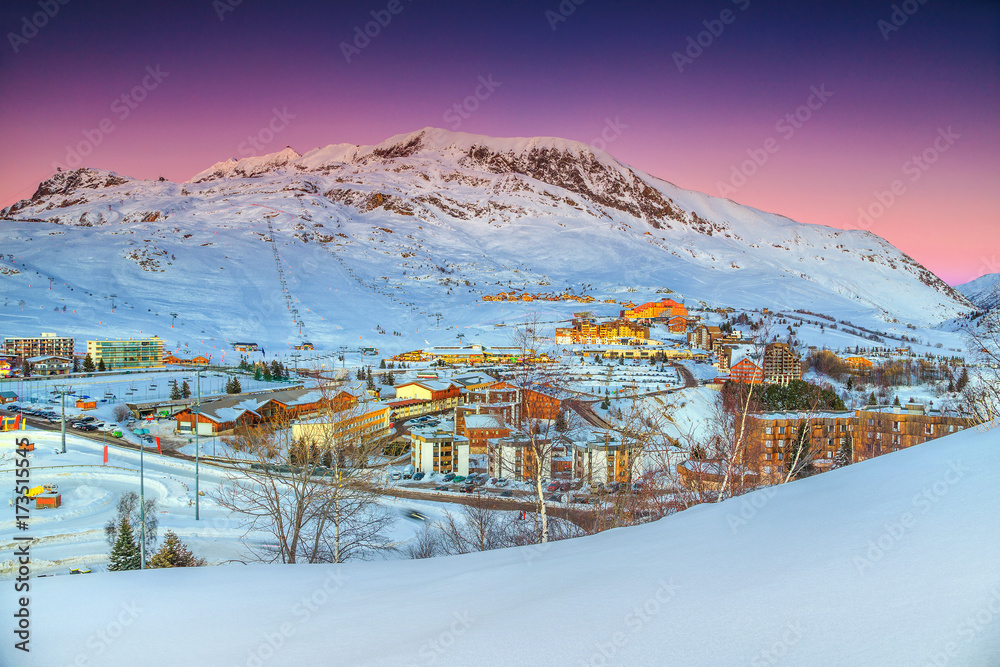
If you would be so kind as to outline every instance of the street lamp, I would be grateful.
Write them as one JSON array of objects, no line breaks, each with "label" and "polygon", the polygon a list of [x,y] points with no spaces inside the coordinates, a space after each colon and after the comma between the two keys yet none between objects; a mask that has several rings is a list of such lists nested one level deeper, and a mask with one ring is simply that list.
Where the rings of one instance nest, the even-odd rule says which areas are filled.
[{"label": "street lamp", "polygon": [[199,488],[199,471],[200,449],[199,435],[200,423],[200,382],[201,372],[200,368],[196,373],[196,403],[193,412],[195,416],[195,433],[196,455],[196,464],[195,487],[196,495],[195,499],[196,515],[196,521],[200,519]]},{"label": "street lamp", "polygon": [[139,447],[140,451],[140,569],[146,569],[145,544],[145,515],[144,492],[144,441],[140,439]]},{"label": "street lamp", "polygon": [[56,385],[56,391],[61,395],[61,453],[66,454],[66,435],[65,404],[65,394],[73,392],[73,388],[65,385]]}]

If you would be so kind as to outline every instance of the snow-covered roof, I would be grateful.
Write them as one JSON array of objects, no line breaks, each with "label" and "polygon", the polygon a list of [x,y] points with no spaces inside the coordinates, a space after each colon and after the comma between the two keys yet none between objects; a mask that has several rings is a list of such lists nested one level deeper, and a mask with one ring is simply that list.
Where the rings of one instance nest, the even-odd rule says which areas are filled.
[{"label": "snow-covered roof", "polygon": [[484,414],[470,414],[465,417],[465,424],[467,429],[491,428],[490,429],[504,428],[503,421],[498,417],[494,415]]}]

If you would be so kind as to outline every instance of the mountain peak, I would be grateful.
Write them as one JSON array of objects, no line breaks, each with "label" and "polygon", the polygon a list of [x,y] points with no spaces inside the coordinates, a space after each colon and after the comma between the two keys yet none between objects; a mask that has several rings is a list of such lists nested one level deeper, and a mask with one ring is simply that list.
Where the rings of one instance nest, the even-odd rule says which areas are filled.
[{"label": "mountain peak", "polygon": [[288,145],[280,151],[260,156],[253,156],[239,159],[235,158],[219,162],[191,178],[189,182],[196,183],[223,177],[252,177],[283,166],[302,157],[303,156]]}]

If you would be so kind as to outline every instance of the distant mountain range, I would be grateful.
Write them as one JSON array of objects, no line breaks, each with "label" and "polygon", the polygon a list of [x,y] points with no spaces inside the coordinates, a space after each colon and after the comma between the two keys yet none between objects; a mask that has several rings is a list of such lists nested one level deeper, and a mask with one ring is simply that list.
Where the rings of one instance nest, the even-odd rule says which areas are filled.
[{"label": "distant mountain range", "polygon": [[25,301],[16,315],[3,311],[7,327],[23,332],[99,325],[118,331],[164,331],[164,317],[177,312],[178,339],[255,337],[279,343],[304,335],[332,342],[364,335],[377,327],[426,336],[428,318],[442,312],[461,328],[489,327],[498,318],[497,305],[482,303],[482,295],[509,289],[613,295],[634,287],[642,294],[662,292],[694,302],[741,307],[800,308],[836,315],[931,325],[969,312],[973,304],[920,264],[875,234],[811,225],[676,186],[625,165],[586,144],[555,138],[494,138],[427,128],[368,146],[337,144],[300,154],[290,148],[268,155],[220,162],[184,182],[138,180],[91,168],[62,172],[41,183],[34,195],[3,210],[4,247],[0,251],[0,285],[9,304]]},{"label": "distant mountain range", "polygon": [[993,273],[984,275],[964,284],[956,286],[957,290],[963,294],[968,300],[981,309],[993,309],[1000,306],[1000,273]]}]

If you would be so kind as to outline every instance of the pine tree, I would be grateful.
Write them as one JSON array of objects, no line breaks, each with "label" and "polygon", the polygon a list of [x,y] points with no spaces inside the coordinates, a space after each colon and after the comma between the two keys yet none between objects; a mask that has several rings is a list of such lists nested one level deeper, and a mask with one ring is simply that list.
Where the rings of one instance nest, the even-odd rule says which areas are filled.
[{"label": "pine tree", "polygon": [[873,406],[877,405],[877,400],[874,391],[870,394],[866,405]]},{"label": "pine tree", "polygon": [[832,468],[838,468],[850,465],[853,461],[853,437],[848,434],[844,439],[833,459]]},{"label": "pine tree", "polygon": [[237,377],[233,377],[231,384],[231,390],[228,391],[228,393],[235,394],[241,393],[242,391],[241,383]]},{"label": "pine tree", "polygon": [[100,359],[97,366],[97,371],[102,372],[106,371],[107,367],[103,359]]},{"label": "pine tree", "polygon": [[270,368],[265,364],[262,371],[263,375],[263,380],[270,382],[272,379]]},{"label": "pine tree", "polygon": [[172,386],[169,396],[171,400],[179,400],[183,397],[181,391],[176,382]]},{"label": "pine tree", "polygon": [[83,365],[83,372],[94,372],[96,368],[90,353],[87,353],[84,358]]},{"label": "pine tree", "polygon": [[261,370],[259,366],[255,366],[254,369],[254,379],[259,382],[262,378],[262,374]]},{"label": "pine tree", "polygon": [[965,387],[968,383],[969,380],[967,368],[963,366],[962,372],[957,383],[956,382],[955,391],[961,392]]},{"label": "pine tree", "polygon": [[25,359],[22,363],[22,368],[21,373],[22,377],[31,377],[31,370],[29,362]]},{"label": "pine tree", "polygon": [[206,565],[204,559],[196,558],[192,553],[173,531],[166,531],[165,539],[159,550],[153,555],[149,562],[149,568],[194,567]]},{"label": "pine tree", "polygon": [[76,373],[80,372],[80,359],[74,355],[73,360],[73,364],[72,373]]},{"label": "pine tree", "polygon": [[186,380],[182,382],[181,389],[181,397],[185,399],[191,397],[192,393],[189,385]]},{"label": "pine tree", "polygon": [[901,407],[901,406],[898,395],[894,397],[893,406],[896,407]]},{"label": "pine tree", "polygon": [[141,555],[138,547],[135,542],[131,526],[127,518],[122,518],[117,530],[117,539],[111,552],[108,570],[114,571],[138,570],[141,566]]},{"label": "pine tree", "polygon": [[379,368],[382,369],[386,369],[387,367],[385,359],[383,359],[385,358],[381,359]]},{"label": "pine tree", "polygon": [[272,360],[270,367],[270,374],[273,380],[278,380],[282,379],[282,375],[280,365],[277,360]]},{"label": "pine tree", "polygon": [[555,430],[560,434],[565,433],[568,429],[568,425],[565,412],[561,410],[557,415],[554,426]]}]

